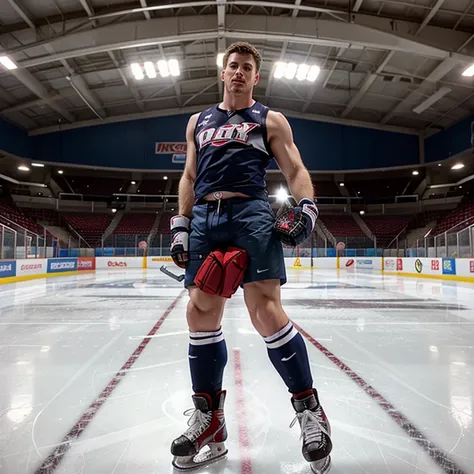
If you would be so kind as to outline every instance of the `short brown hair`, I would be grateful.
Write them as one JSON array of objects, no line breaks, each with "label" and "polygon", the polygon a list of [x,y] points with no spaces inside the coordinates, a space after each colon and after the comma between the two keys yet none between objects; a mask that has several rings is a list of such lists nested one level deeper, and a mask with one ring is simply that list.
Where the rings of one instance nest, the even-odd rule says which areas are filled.
[{"label": "short brown hair", "polygon": [[262,59],[261,55],[255,47],[247,42],[235,42],[228,47],[225,52],[223,58],[223,67],[226,68],[229,57],[233,53],[248,54],[252,55],[255,61],[256,65],[256,72],[258,73],[260,70]]}]

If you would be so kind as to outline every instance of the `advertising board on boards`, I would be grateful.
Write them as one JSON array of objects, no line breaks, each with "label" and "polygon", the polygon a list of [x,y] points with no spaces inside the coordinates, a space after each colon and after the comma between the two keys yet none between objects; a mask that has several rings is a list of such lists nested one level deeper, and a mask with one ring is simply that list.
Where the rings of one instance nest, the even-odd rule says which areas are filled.
[{"label": "advertising board on boards", "polygon": [[73,271],[77,270],[77,258],[58,258],[56,259],[48,259],[47,268],[47,273],[53,273]]}]

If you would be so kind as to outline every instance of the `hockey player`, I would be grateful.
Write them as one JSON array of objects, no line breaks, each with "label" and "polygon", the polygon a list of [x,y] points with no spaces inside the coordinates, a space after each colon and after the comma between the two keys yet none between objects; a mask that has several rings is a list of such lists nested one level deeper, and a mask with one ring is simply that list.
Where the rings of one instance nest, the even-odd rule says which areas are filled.
[{"label": "hockey player", "polygon": [[[221,103],[191,117],[186,130],[187,152],[185,169],[179,184],[179,214],[171,218],[172,245],[171,254],[175,263],[185,269],[185,286],[188,290],[187,320],[190,332],[188,353],[193,392],[194,411],[188,422],[189,430],[172,442],[173,465],[180,470],[191,469],[218,459],[226,454],[225,441],[227,437],[224,414],[225,391],[222,387],[223,374],[227,359],[227,350],[221,324],[225,302],[235,288],[224,294],[220,285],[225,285],[230,278],[236,280],[239,269],[245,302],[253,325],[264,340],[270,360],[291,393],[291,402],[300,425],[302,441],[302,453],[315,472],[324,473],[329,470],[332,446],[330,426],[313,385],[307,351],[303,338],[293,326],[281,305],[280,288],[286,281],[282,242],[295,246],[307,238],[314,229],[318,215],[311,178],[303,164],[286,118],[253,99],[253,90],[259,79],[261,56],[251,44],[239,42],[231,45],[224,54],[222,77],[224,84],[224,95]],[[296,204],[275,218],[266,192],[265,171],[273,157],[281,170]],[[234,253],[225,254],[212,252],[228,246]],[[200,452],[205,446],[209,448],[204,454]]]}]

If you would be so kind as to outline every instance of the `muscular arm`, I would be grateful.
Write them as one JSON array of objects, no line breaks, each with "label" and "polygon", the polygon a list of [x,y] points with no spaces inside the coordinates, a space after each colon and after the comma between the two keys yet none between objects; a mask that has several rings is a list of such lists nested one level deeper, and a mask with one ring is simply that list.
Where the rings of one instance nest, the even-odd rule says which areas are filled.
[{"label": "muscular arm", "polygon": [[197,119],[200,114],[195,114],[189,119],[186,131],[187,148],[185,169],[179,183],[178,198],[179,196],[179,214],[184,216],[191,217],[194,198],[194,184],[196,177],[196,149],[194,139],[194,131]]},{"label": "muscular arm", "polygon": [[275,157],[276,161],[286,180],[291,194],[298,202],[305,197],[314,200],[314,190],[310,175],[303,163],[299,151],[294,142],[291,128],[287,120],[280,112],[269,111],[267,117],[267,129],[270,147]]}]

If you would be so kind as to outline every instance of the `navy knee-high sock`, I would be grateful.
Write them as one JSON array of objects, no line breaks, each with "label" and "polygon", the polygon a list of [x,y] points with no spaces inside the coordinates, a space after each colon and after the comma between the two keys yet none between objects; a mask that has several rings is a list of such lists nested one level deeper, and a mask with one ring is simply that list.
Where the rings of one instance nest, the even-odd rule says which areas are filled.
[{"label": "navy knee-high sock", "polygon": [[313,382],[309,362],[307,350],[303,339],[301,335],[293,326],[290,321],[288,324],[276,333],[270,336],[264,338],[270,360],[287,386],[290,393],[297,394],[311,390]]},{"label": "navy knee-high sock", "polygon": [[207,393],[213,396],[222,389],[223,372],[227,362],[227,350],[224,336],[221,329],[214,332],[190,332],[189,349],[188,353],[192,383],[192,388],[195,393]]}]

